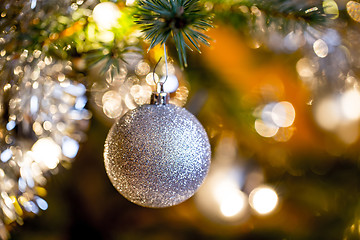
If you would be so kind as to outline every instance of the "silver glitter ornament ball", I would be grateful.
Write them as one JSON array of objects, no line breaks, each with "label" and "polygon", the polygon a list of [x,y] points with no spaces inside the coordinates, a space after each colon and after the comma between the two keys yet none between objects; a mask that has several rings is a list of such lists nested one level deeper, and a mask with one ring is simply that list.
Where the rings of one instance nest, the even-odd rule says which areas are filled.
[{"label": "silver glitter ornament ball", "polygon": [[113,125],[108,134],[105,144],[104,156],[106,171],[114,187],[126,198],[134,203],[145,207],[160,208],[172,206],[180,203],[191,197],[202,183],[209,170],[211,154],[211,150],[207,134],[198,120],[189,112],[183,108],[170,104],[164,105],[144,105],[128,112]]}]

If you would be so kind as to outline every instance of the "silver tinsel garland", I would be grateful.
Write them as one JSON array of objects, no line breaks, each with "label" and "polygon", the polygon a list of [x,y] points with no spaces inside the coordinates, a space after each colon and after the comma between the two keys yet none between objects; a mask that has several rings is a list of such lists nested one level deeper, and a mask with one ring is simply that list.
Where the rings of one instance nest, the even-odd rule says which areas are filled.
[{"label": "silver tinsel garland", "polygon": [[44,198],[46,192],[44,186],[49,175],[58,173],[58,165],[68,166],[79,150],[79,143],[84,140],[86,131],[91,114],[84,108],[87,101],[85,94],[85,85],[70,80],[65,74],[72,69],[70,62],[55,61],[50,57],[46,57],[38,50],[31,53],[25,50],[20,57],[9,56],[4,64],[0,75],[4,81],[1,94],[1,103],[0,160],[0,177],[1,181],[0,188],[0,237],[4,239],[8,236],[5,225],[15,222],[22,224],[23,217],[28,214],[37,214],[41,210],[47,210],[47,204]]}]

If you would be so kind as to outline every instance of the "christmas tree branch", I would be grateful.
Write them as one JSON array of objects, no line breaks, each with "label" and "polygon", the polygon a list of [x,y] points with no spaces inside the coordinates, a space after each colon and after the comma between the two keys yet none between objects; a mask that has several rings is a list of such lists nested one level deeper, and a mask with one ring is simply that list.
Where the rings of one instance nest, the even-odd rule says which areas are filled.
[{"label": "christmas tree branch", "polygon": [[[139,0],[138,4],[137,13],[134,17],[136,18],[135,22],[141,25],[142,30],[145,34],[145,39],[150,41],[149,50],[158,44],[164,44],[170,36],[173,38],[181,66],[187,66],[186,52],[186,48],[192,50],[191,46],[200,53],[199,43],[209,45],[209,39],[205,34],[201,33],[211,27],[210,14],[204,12],[198,0],[162,0],[158,1],[154,0]],[[190,45],[185,41],[189,41]]]},{"label": "christmas tree branch", "polygon": [[[295,25],[304,28],[308,26],[311,26],[315,28],[322,28],[328,21],[330,16],[326,15],[323,10],[321,3],[313,5],[305,1],[287,0],[243,0],[245,1],[227,0],[223,1],[217,0],[206,1],[210,4],[209,12],[211,12],[215,15],[217,20],[223,21],[234,25],[244,31],[258,27],[267,27],[276,21],[276,29],[284,32],[285,33],[292,31]],[[263,16],[265,26],[256,26],[256,19]]]}]

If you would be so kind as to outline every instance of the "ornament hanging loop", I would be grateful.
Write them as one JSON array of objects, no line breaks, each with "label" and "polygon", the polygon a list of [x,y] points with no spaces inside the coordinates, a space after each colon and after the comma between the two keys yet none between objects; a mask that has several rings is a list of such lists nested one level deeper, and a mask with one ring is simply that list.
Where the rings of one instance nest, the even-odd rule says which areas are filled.
[{"label": "ornament hanging loop", "polygon": [[170,97],[170,93],[165,92],[164,89],[164,85],[168,78],[168,68],[167,57],[166,46],[164,43],[164,55],[165,59],[166,75],[165,79],[162,83],[161,81],[156,82],[155,79],[155,70],[161,59],[161,57],[155,66],[154,69],[153,74],[153,78],[155,83],[157,87],[156,92],[153,92],[151,98],[151,104],[160,105],[164,105],[169,103]]}]

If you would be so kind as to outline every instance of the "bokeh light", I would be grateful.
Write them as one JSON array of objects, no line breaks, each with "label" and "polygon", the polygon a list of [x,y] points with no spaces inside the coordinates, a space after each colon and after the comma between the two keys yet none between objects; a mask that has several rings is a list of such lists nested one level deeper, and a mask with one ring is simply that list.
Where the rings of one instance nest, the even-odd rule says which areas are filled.
[{"label": "bokeh light", "polygon": [[221,213],[226,217],[230,218],[235,216],[239,214],[243,211],[245,210],[247,202],[246,203],[247,197],[244,193],[237,189],[227,189],[225,188],[222,196],[222,200],[220,202],[219,200],[220,209]]},{"label": "bokeh light", "polygon": [[249,201],[250,205],[255,211],[261,215],[265,215],[271,213],[276,207],[278,203],[278,198],[277,193],[271,188],[266,186],[263,186],[256,188],[250,193],[249,197]]},{"label": "bokeh light", "polygon": [[341,94],[335,95],[329,95],[324,97],[317,102],[314,107],[314,116],[318,124],[323,128],[327,130],[333,130],[341,124],[346,124],[355,121],[359,120],[360,116],[360,92],[355,89],[350,89]]},{"label": "bokeh light", "polygon": [[360,92],[354,89],[352,90],[347,91],[341,96],[340,100],[340,104],[342,111],[343,114],[346,119],[352,120],[356,120],[360,118]]},{"label": "bokeh light", "polygon": [[[287,141],[291,138],[293,131],[289,127],[293,125],[295,118],[295,110],[292,104],[286,101],[280,102],[271,102],[262,107],[255,110],[254,115],[259,118],[255,120],[255,124],[254,126],[257,133],[263,137],[269,138],[273,136],[275,140],[280,141]],[[290,131],[282,130],[281,132],[281,136],[275,138],[279,132],[279,130],[285,128]]]},{"label": "bokeh light", "polygon": [[354,88],[352,88],[340,94],[333,94],[327,95],[321,98],[314,103],[314,117],[318,125],[325,130],[330,131],[336,134],[344,143],[349,144],[355,143],[359,136],[359,132],[358,125],[360,117],[360,91]]},{"label": "bokeh light", "polygon": [[[208,217],[216,222],[231,223],[235,223],[240,222],[246,219],[248,215],[248,196],[240,190],[239,183],[234,176],[234,172],[229,168],[224,168],[220,167],[209,175],[199,190],[196,194],[196,202],[200,210]],[[237,172],[239,169],[234,168]]]},{"label": "bokeh light", "polygon": [[[114,119],[120,117],[130,109],[133,109],[140,105],[149,104],[152,92],[156,90],[156,82],[165,80],[164,72],[163,69],[164,63],[160,62],[155,72],[150,71],[154,67],[150,65],[150,61],[145,59],[140,53],[135,52],[124,55],[124,63],[117,68],[113,65],[111,65],[104,75],[99,77],[105,78],[106,84],[100,82],[96,82],[92,85],[91,90],[93,99],[96,105],[101,108],[106,117],[110,119]],[[170,103],[180,106],[183,106],[186,102],[189,92],[185,82],[179,69],[174,65],[173,61],[169,58],[169,75],[164,84],[164,90],[171,93]],[[97,70],[94,67],[94,72]]]},{"label": "bokeh light", "polygon": [[339,11],[337,3],[333,0],[324,0],[323,3],[323,7],[324,11],[326,14],[331,16],[331,19],[335,19],[339,17]]},{"label": "bokeh light", "polygon": [[40,164],[44,164],[47,168],[52,169],[56,168],[59,162],[60,157],[62,152],[60,146],[56,143],[50,138],[41,138],[32,146],[31,151],[31,157],[33,157],[36,162]]},{"label": "bokeh light", "polygon": [[121,115],[123,109],[121,104],[120,104],[122,99],[119,93],[115,91],[111,90],[104,94],[102,98],[103,110],[106,116],[110,117],[111,118],[116,118]]},{"label": "bokeh light", "polygon": [[135,0],[126,0],[126,6],[133,6],[135,2]]},{"label": "bokeh light", "polygon": [[64,136],[62,140],[62,151],[63,155],[69,158],[75,158],[76,154],[77,155],[79,148],[79,143],[75,140],[67,136]]},{"label": "bokeh light", "polygon": [[93,11],[93,15],[92,15],[95,22],[100,29],[110,29],[118,25],[118,21],[121,15],[120,9],[118,7],[115,3],[109,2],[102,2],[95,6],[94,10]]},{"label": "bokeh light", "polygon": [[136,74],[141,76],[146,75],[150,72],[150,66],[147,62],[143,61],[141,61],[136,65],[135,72]]},{"label": "bokeh light", "polygon": [[255,129],[257,133],[263,137],[267,137],[267,138],[275,136],[279,129],[280,128],[274,125],[269,124],[260,119],[256,119],[255,122]]},{"label": "bokeh light", "polygon": [[296,67],[296,69],[299,75],[306,78],[313,77],[315,72],[317,72],[318,68],[318,64],[315,63],[317,62],[314,62],[307,58],[302,58],[297,62]]},{"label": "bokeh light", "polygon": [[106,43],[111,42],[114,40],[115,36],[115,34],[113,32],[109,31],[103,31],[99,32],[96,36],[99,41],[104,42]]},{"label": "bokeh light", "polygon": [[331,97],[326,97],[322,99],[314,106],[314,112],[315,110],[314,116],[318,124],[323,128],[327,130],[331,130],[335,129],[338,125],[341,119],[341,111],[335,99]]},{"label": "bokeh light", "polygon": [[11,150],[8,148],[1,152],[0,157],[0,158],[2,162],[6,162],[10,160],[13,155]]},{"label": "bokeh light", "polygon": [[313,44],[313,49],[316,55],[321,58],[325,58],[328,54],[329,50],[328,46],[324,40],[321,39],[317,39]]},{"label": "bokeh light", "polygon": [[272,110],[272,112],[271,116],[274,123],[279,127],[288,127],[292,125],[295,119],[295,110],[292,104],[288,102],[284,101],[282,102],[276,103]]},{"label": "bokeh light", "polygon": [[195,195],[196,204],[202,213],[212,221],[228,224],[237,224],[247,219],[249,213],[248,196],[243,192],[241,190],[245,182],[244,175],[244,169],[237,162],[237,149],[235,140],[229,137],[222,138],[217,147],[210,171],[204,183]]},{"label": "bokeh light", "polygon": [[354,21],[360,22],[360,3],[355,1],[348,1],[346,5],[346,8],[349,15]]}]

